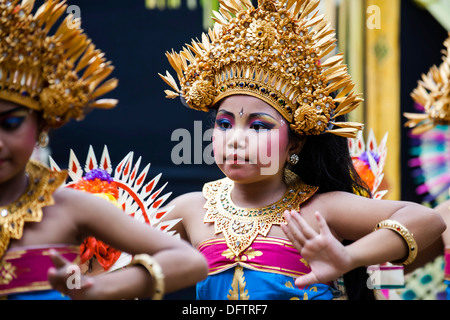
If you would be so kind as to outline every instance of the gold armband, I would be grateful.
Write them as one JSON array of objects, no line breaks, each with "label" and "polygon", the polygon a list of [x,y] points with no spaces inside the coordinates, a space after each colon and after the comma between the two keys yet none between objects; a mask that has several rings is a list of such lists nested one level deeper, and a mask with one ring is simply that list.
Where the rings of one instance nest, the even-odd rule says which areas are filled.
[{"label": "gold armband", "polygon": [[162,269],[159,264],[154,258],[147,254],[139,254],[135,255],[129,265],[140,265],[144,267],[148,271],[151,276],[153,280],[154,286],[154,293],[151,300],[162,300],[164,293],[164,275]]},{"label": "gold armband", "polygon": [[402,262],[400,261],[392,262],[393,264],[404,265],[408,265],[412,263],[415,259],[417,255],[418,251],[417,244],[412,233],[408,229],[398,222],[393,220],[384,220],[377,224],[374,231],[379,229],[384,228],[392,230],[396,232],[403,238],[406,243],[408,247],[409,251],[408,257]]}]

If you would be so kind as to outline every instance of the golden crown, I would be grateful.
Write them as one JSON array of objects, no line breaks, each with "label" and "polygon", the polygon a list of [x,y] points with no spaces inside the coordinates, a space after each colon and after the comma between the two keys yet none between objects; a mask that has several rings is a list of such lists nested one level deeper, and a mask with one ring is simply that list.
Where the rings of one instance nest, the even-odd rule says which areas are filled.
[{"label": "golden crown", "polygon": [[[215,25],[207,34],[202,34],[202,41],[194,40],[179,53],[166,53],[167,58],[177,74],[181,89],[168,71],[165,76],[159,74],[176,92],[169,90],[165,91],[168,98],[182,97],[188,106],[194,109],[207,111],[223,98],[236,94],[245,94],[257,97],[270,104],[291,124],[291,128],[300,135],[317,135],[327,131],[345,137],[355,137],[357,132],[363,128],[362,124],[350,122],[336,122],[337,117],[348,113],[358,107],[362,99],[352,91],[355,86],[344,64],[342,54],[334,55],[321,64],[321,59],[332,52],[336,45],[335,33],[330,24],[318,11],[319,0],[260,0],[256,9],[249,0],[220,0],[220,12],[214,12]],[[332,97],[332,93],[339,91],[336,97]]]},{"label": "golden crown", "polygon": [[[117,87],[118,79],[113,79],[103,82],[110,74],[114,68],[106,61],[102,52],[97,50],[80,28],[80,19],[69,14],[58,27],[53,35],[49,35],[50,30],[66,11],[67,6],[64,1],[56,0],[47,0],[37,10],[34,15],[31,14],[34,4],[34,0],[23,0],[19,5],[17,0],[0,0],[0,99],[11,101],[41,112],[47,124],[51,127],[61,126],[72,118],[79,120],[83,118],[86,111],[92,108],[113,108],[117,103],[116,99],[104,99],[96,101],[97,98]],[[83,75],[79,74],[83,70]]]},{"label": "golden crown", "polygon": [[449,36],[444,43],[446,50],[443,50],[443,62],[438,68],[435,64],[427,74],[422,74],[422,80],[418,82],[418,86],[413,91],[411,95],[415,102],[423,106],[426,113],[419,114],[413,113],[404,113],[405,117],[410,120],[406,122],[405,126],[413,128],[413,134],[419,134],[431,129],[437,125],[446,125],[450,124],[450,54],[450,31]]}]

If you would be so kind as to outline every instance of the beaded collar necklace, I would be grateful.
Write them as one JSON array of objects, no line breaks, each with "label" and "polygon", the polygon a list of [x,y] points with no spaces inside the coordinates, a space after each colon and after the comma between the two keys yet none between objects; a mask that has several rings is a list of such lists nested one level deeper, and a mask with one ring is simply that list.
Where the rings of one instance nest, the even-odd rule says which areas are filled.
[{"label": "beaded collar necklace", "polygon": [[27,165],[26,172],[29,178],[29,182],[26,190],[22,196],[14,202],[6,206],[0,208],[0,259],[9,246],[10,239],[21,239],[25,222],[40,222],[43,214],[42,208],[54,204],[52,195],[57,188],[65,181],[67,175],[66,172],[55,172],[51,171],[43,165],[36,161],[31,160]]},{"label": "beaded collar necklace", "polygon": [[312,187],[305,184],[293,173],[289,172],[290,179],[287,190],[283,197],[278,201],[265,207],[248,209],[239,207],[234,204],[231,199],[231,193],[234,184],[230,179],[226,178],[205,184],[202,192],[207,200],[204,207],[208,210],[204,218],[204,223],[214,223],[215,227],[215,234],[222,233],[226,241],[228,247],[237,257],[248,248],[258,235],[266,236],[273,225],[280,225],[285,222],[284,211],[293,209],[300,210],[300,204],[307,200],[317,191],[317,187]]}]

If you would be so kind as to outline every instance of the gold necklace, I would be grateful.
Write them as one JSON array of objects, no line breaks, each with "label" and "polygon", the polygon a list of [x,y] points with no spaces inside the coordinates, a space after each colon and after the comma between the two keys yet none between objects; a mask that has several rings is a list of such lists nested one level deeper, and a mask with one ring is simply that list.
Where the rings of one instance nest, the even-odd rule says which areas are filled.
[{"label": "gold necklace", "polygon": [[231,200],[231,191],[234,185],[232,180],[226,178],[205,184],[203,188],[203,193],[207,201],[204,207],[207,211],[204,218],[204,223],[214,223],[215,227],[215,234],[222,233],[226,241],[228,248],[237,256],[247,249],[258,235],[266,236],[273,225],[280,225],[285,222],[284,211],[293,209],[299,210],[300,204],[307,200],[316,192],[318,188],[306,185],[293,173],[289,171],[287,182],[288,188],[284,196],[278,201],[266,207],[248,209],[237,207]]},{"label": "gold necklace", "polygon": [[26,172],[29,178],[29,182],[26,190],[19,199],[7,206],[0,207],[0,258],[2,257],[8,246],[11,238],[19,240],[22,236],[25,222],[41,222],[43,213],[41,208],[54,204],[53,195],[54,191],[66,180],[67,172],[54,172],[49,169],[37,161],[30,160],[27,165]]}]

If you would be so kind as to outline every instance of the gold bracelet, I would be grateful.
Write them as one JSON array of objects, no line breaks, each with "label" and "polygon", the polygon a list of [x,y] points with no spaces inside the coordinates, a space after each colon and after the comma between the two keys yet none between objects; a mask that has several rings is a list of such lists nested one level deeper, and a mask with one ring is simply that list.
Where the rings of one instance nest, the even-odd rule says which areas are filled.
[{"label": "gold bracelet", "polygon": [[135,255],[129,265],[136,265],[138,264],[144,267],[148,271],[152,278],[154,283],[154,293],[151,300],[162,300],[164,293],[164,275],[162,269],[159,264],[154,258],[147,254],[139,254]]},{"label": "gold bracelet", "polygon": [[404,265],[409,265],[414,261],[417,256],[418,251],[417,244],[412,233],[408,229],[398,222],[394,220],[384,220],[377,224],[374,230],[375,231],[381,228],[384,228],[392,230],[396,232],[403,238],[406,243],[408,247],[409,251],[408,257],[402,262],[400,261],[392,262],[393,264]]}]

